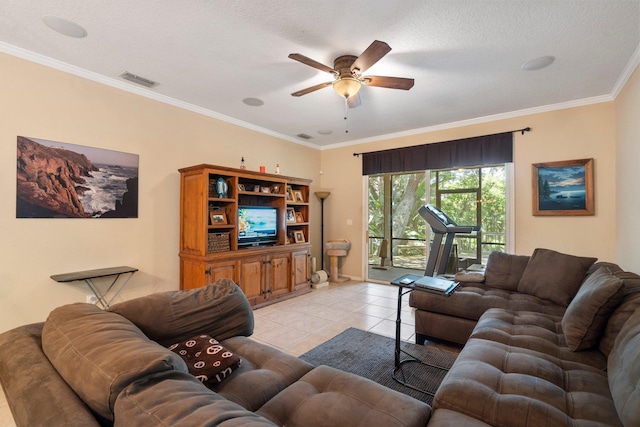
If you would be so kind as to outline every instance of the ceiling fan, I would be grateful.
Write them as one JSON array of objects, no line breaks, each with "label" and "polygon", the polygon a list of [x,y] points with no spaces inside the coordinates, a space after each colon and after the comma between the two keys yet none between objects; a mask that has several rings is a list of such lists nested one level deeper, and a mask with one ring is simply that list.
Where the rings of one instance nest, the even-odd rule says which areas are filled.
[{"label": "ceiling fan", "polygon": [[362,76],[364,72],[387,54],[391,49],[387,43],[376,40],[358,57],[349,55],[338,56],[334,61],[334,67],[332,68],[298,53],[292,53],[288,57],[307,65],[334,75],[333,81],[323,83],[292,93],[291,96],[302,96],[331,85],[338,94],[346,99],[347,105],[351,108],[359,106],[361,102],[358,92],[362,85],[408,90],[414,86],[414,79],[395,77],[373,76]]}]

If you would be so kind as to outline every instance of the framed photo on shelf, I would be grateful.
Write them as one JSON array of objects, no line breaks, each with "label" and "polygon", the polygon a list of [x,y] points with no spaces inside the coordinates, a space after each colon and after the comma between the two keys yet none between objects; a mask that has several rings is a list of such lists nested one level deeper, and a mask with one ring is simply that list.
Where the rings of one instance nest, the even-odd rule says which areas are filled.
[{"label": "framed photo on shelf", "polygon": [[294,201],[294,196],[293,191],[291,186],[287,185],[286,188],[286,200],[290,201]]},{"label": "framed photo on shelf", "polygon": [[295,243],[305,243],[305,239],[304,232],[301,230],[298,230],[294,231],[294,237]]},{"label": "framed photo on shelf", "polygon": [[223,211],[211,211],[210,213],[210,217],[211,225],[225,225],[227,224],[227,220],[226,213]]},{"label": "framed photo on shelf", "polygon": [[294,193],[294,200],[297,202],[304,202],[304,199],[301,191],[297,190],[296,190],[292,193]]},{"label": "framed photo on shelf", "polygon": [[290,208],[287,208],[286,222],[289,223],[295,223],[296,221],[296,213],[294,209],[295,208],[288,207]]},{"label": "framed photo on shelf", "polygon": [[304,222],[304,218],[302,212],[295,212],[295,222],[299,223],[303,223]]},{"label": "framed photo on shelf", "polygon": [[533,216],[586,216],[595,214],[593,178],[593,158],[576,160],[549,162],[532,164],[532,198]]}]

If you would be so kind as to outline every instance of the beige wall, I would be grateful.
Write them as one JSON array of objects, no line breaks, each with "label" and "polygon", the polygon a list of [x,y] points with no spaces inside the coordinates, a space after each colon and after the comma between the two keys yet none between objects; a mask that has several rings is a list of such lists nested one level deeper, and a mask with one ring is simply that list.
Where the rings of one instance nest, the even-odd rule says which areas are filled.
[{"label": "beige wall", "polygon": [[[531,115],[393,139],[349,147],[322,151],[322,186],[333,191],[326,203],[325,234],[327,238],[348,238],[354,246],[342,265],[343,274],[355,277],[363,277],[365,262],[361,254],[366,243],[363,204],[363,179],[361,175],[361,159],[353,156],[353,152],[362,152],[449,140],[501,132],[530,126],[532,131],[524,134],[514,133],[515,213],[515,252],[519,254],[531,254],[536,247],[546,247],[570,254],[595,256],[602,260],[616,261],[615,227],[616,207],[616,152],[614,102],[598,104]],[[595,158],[595,187],[596,215],[586,217],[532,217],[531,163],[577,159]],[[346,225],[348,218],[353,220],[353,226]]]},{"label": "beige wall", "polygon": [[[320,151],[289,142],[109,87],[4,54],[0,54],[0,68],[2,72],[0,110],[0,188],[4,201],[0,206],[2,281],[0,288],[0,332],[24,323],[42,321],[54,307],[71,302],[83,302],[89,292],[85,284],[58,284],[48,277],[53,274],[128,264],[140,269],[123,292],[123,298],[178,288],[179,272],[178,243],[179,209],[179,179],[178,168],[201,163],[208,163],[238,167],[241,156],[245,156],[248,168],[256,170],[261,163],[271,170],[279,163],[283,174],[319,180]],[[18,135],[134,153],[140,155],[139,219],[15,219],[16,175],[16,139]],[[319,241],[319,226],[314,229],[311,240]],[[319,205],[312,199],[314,214],[319,216]]]},{"label": "beige wall", "polygon": [[616,100],[617,160],[616,168],[617,186],[617,210],[616,214],[617,228],[617,258],[622,268],[640,273],[640,200],[640,191],[638,190],[640,181],[640,128],[638,124],[640,116],[640,66],[634,73]]}]

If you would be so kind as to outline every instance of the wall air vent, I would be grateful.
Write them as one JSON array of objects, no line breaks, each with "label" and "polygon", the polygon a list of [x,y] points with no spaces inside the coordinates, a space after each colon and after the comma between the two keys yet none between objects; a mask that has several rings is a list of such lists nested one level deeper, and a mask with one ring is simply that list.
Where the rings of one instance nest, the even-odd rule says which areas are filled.
[{"label": "wall air vent", "polygon": [[298,134],[296,136],[302,139],[309,140],[313,138],[309,135],[302,133]]},{"label": "wall air vent", "polygon": [[119,76],[126,80],[130,81],[149,88],[154,86],[157,85],[157,82],[144,78],[126,71],[122,73]]}]

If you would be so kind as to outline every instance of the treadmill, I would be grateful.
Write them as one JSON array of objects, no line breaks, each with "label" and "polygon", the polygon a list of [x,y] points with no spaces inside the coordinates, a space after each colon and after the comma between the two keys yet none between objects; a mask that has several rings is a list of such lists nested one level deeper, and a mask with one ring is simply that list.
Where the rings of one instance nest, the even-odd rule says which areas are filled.
[{"label": "treadmill", "polygon": [[[435,235],[433,242],[432,242],[425,272],[425,276],[435,276],[445,274],[447,265],[453,245],[453,241],[456,234],[469,234],[482,231],[480,226],[459,226],[449,217],[437,207],[430,204],[426,204],[419,208],[419,213],[426,221],[430,226]],[[442,241],[446,234],[446,237],[443,248]],[[439,265],[436,272],[436,264]]]}]

